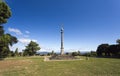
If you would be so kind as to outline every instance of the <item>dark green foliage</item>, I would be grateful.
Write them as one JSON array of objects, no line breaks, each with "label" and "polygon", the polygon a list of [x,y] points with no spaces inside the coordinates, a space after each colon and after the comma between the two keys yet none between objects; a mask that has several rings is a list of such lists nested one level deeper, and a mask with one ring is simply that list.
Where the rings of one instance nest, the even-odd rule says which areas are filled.
[{"label": "dark green foliage", "polygon": [[85,52],[87,53],[82,54],[82,56],[90,57],[91,55],[91,53],[89,52]]},{"label": "dark green foliage", "polygon": [[7,40],[9,45],[12,46],[12,45],[17,43],[18,42],[17,38],[9,34],[4,34],[7,36],[8,36],[9,39],[5,39]]},{"label": "dark green foliage", "polygon": [[17,47],[15,51],[15,56],[19,56],[18,49]]},{"label": "dark green foliage", "polygon": [[98,46],[97,50],[97,54],[98,56],[102,56],[102,53],[105,53],[105,56],[108,50],[109,44],[102,44]]},{"label": "dark green foliage", "polygon": [[18,56],[22,56],[22,52],[18,52],[18,48],[17,47],[15,51],[10,51],[8,57],[13,57]]},{"label": "dark green foliage", "polygon": [[0,38],[4,33],[3,26],[0,26]]},{"label": "dark green foliage", "polygon": [[109,49],[109,55],[113,57],[120,57],[120,45],[110,45],[108,49]]},{"label": "dark green foliage", "polygon": [[120,44],[120,39],[118,39],[117,38],[116,43]]},{"label": "dark green foliage", "polygon": [[50,56],[50,53],[48,53],[47,56]]},{"label": "dark green foliage", "polygon": [[18,42],[16,37],[12,36],[9,34],[5,34],[1,36],[0,39],[0,57],[5,57],[9,56],[10,51],[9,46],[11,46],[16,43]]},{"label": "dark green foliage", "polygon": [[[17,38],[9,34],[3,34],[5,33],[0,31],[1,32],[0,41],[0,57],[3,57],[1,58],[6,57],[11,55],[9,54],[10,52],[9,46],[11,46],[16,43],[18,42]],[[3,27],[1,26],[2,27],[1,30],[3,30]]]},{"label": "dark green foliage", "polygon": [[25,49],[24,51],[23,49],[23,56],[29,56],[29,50]]},{"label": "dark green foliage", "polygon": [[79,57],[81,54],[79,50],[78,53]]},{"label": "dark green foliage", "polygon": [[113,45],[103,44],[99,45],[96,52],[97,52],[97,56],[102,57],[117,57],[118,58],[119,57],[120,59],[120,40],[115,41],[119,44]]},{"label": "dark green foliage", "polygon": [[0,53],[0,58],[3,58],[9,56],[10,51],[8,46],[5,46],[0,49],[1,50]]},{"label": "dark green foliage", "polygon": [[67,55],[69,55],[68,51],[66,54]]},{"label": "dark green foliage", "polygon": [[36,54],[36,51],[40,50],[40,49],[39,45],[35,42],[32,41],[27,45],[25,50],[22,51],[24,52],[23,55],[26,56],[32,56]]},{"label": "dark green foliage", "polygon": [[16,54],[12,51],[10,51],[9,56],[10,57],[14,57],[15,55]]},{"label": "dark green foliage", "polygon": [[18,52],[19,56],[23,56],[23,52],[19,52],[19,54]]},{"label": "dark green foliage", "polygon": [[90,56],[92,57],[96,57],[97,55],[98,54],[94,51],[91,51]]},{"label": "dark green foliage", "polygon": [[[16,43],[18,42],[17,38],[9,34],[4,34],[4,31],[3,26],[0,26],[0,58],[2,58],[13,55],[13,52],[10,51],[9,46],[11,46]],[[9,6],[4,2],[6,1],[1,0],[0,3],[0,25],[4,24],[5,23],[6,23],[8,18],[11,17],[11,12]]]},{"label": "dark green foliage", "polygon": [[[80,56],[81,55],[80,51],[76,51],[78,52],[72,52],[71,55],[74,56]],[[68,52],[68,54],[69,54],[69,53]]]},{"label": "dark green foliage", "polygon": [[8,18],[11,17],[11,12],[9,7],[5,2],[1,1],[0,2],[0,25],[6,23]]},{"label": "dark green foliage", "polygon": [[51,55],[54,55],[54,53],[55,55],[54,50],[52,50]]},{"label": "dark green foliage", "polygon": [[78,56],[78,52],[72,52],[72,56]]}]

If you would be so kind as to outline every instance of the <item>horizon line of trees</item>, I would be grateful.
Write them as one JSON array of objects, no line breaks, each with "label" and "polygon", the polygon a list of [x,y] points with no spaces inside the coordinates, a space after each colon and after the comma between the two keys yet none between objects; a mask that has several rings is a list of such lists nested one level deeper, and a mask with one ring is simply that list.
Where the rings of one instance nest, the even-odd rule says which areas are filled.
[{"label": "horizon line of trees", "polygon": [[113,44],[111,45],[107,44],[103,44],[99,45],[96,51],[97,52],[97,56],[100,57],[115,57],[120,58],[120,39],[116,40],[116,42],[118,44]]}]

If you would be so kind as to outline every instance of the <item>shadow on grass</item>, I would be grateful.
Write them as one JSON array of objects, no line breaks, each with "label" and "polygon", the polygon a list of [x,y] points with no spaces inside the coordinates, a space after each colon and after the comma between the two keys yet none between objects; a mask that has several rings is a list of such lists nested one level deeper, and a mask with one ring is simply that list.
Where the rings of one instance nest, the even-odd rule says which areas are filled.
[{"label": "shadow on grass", "polygon": [[4,58],[0,58],[0,61],[4,60]]},{"label": "shadow on grass", "polygon": [[107,56],[98,56],[95,58],[109,58],[120,59],[120,57],[112,56],[113,57]]}]

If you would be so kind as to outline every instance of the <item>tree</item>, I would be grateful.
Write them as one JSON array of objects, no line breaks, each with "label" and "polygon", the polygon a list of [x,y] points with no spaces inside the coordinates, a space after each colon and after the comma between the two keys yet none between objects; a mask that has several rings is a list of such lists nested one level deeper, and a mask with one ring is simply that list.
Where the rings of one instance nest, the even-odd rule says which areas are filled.
[{"label": "tree", "polygon": [[78,49],[78,54],[80,57],[81,54],[79,50]]},{"label": "tree", "polygon": [[9,45],[12,46],[12,45],[17,43],[18,41],[16,37],[9,34],[5,34],[8,35],[10,38]]},{"label": "tree", "polygon": [[47,56],[50,56],[50,53],[47,53]]},{"label": "tree", "polygon": [[120,44],[120,39],[118,39],[117,38],[116,43]]},{"label": "tree", "polygon": [[18,56],[19,55],[18,50],[18,48],[16,48],[15,52],[15,56]]},{"label": "tree", "polygon": [[96,52],[95,51],[91,51],[90,54],[90,56],[95,57],[93,56],[97,56]]},{"label": "tree", "polygon": [[6,46],[10,45],[11,46],[16,43],[18,42],[17,38],[9,34],[5,34],[0,37],[0,42],[2,46]]},{"label": "tree", "polygon": [[9,34],[5,34],[1,36],[0,39],[0,57],[5,57],[9,55],[10,51],[9,46],[11,46],[16,43],[18,42],[17,38],[13,36],[12,36]]},{"label": "tree", "polygon": [[109,50],[109,51],[112,55],[112,56],[116,57],[120,57],[120,53],[119,55],[120,51],[120,45],[110,45]]},{"label": "tree", "polygon": [[19,56],[23,56],[23,53],[21,52],[19,52]]},{"label": "tree", "polygon": [[8,18],[12,17],[11,16],[11,12],[9,7],[5,2],[4,0],[0,0],[0,57],[5,57],[11,54],[8,53],[11,53],[9,47],[10,46],[14,45],[13,44],[17,43],[17,38],[13,36],[12,36],[9,34],[4,34],[4,30],[2,24],[7,23]]},{"label": "tree", "polygon": [[97,55],[99,56],[103,56],[103,54],[104,52],[106,56],[107,55],[109,44],[102,44],[98,46],[97,51]]},{"label": "tree", "polygon": [[0,38],[4,33],[3,26],[0,26]]},{"label": "tree", "polygon": [[31,56],[36,54],[36,50],[37,51],[41,49],[37,43],[33,41],[32,41],[27,45],[25,50],[23,50],[25,56],[26,55],[27,55]]},{"label": "tree", "polygon": [[11,17],[11,12],[9,6],[4,2],[6,1],[0,1],[0,25],[1,25],[7,22],[7,19]]},{"label": "tree", "polygon": [[78,52],[72,52],[72,56],[78,56]]},{"label": "tree", "polygon": [[54,55],[54,53],[55,55],[54,50],[52,50],[51,55]]},{"label": "tree", "polygon": [[66,52],[66,55],[69,55],[69,52]]}]

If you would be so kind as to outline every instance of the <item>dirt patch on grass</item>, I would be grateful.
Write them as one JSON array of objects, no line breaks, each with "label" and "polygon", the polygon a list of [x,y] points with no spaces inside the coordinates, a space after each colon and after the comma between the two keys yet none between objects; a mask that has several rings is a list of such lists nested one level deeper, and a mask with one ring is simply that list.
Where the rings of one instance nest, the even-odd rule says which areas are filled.
[{"label": "dirt patch on grass", "polygon": [[2,60],[4,61],[0,61],[0,72],[11,69],[12,67],[12,69],[17,68],[21,68],[21,65],[23,67],[32,63],[32,61],[30,60]]}]

